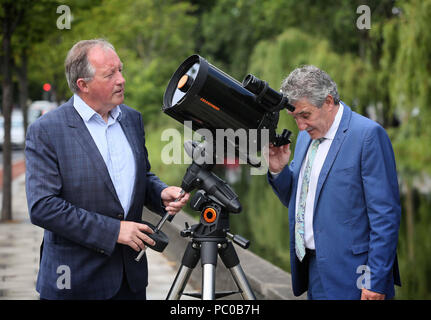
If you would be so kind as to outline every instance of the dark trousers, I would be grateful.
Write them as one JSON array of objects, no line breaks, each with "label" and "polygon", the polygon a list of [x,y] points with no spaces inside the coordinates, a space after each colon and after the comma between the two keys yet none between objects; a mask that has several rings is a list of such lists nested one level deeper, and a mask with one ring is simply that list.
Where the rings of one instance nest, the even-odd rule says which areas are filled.
[{"label": "dark trousers", "polygon": [[125,271],[123,271],[123,278],[121,286],[119,290],[114,297],[113,297],[109,300],[146,300],[146,290],[144,289],[143,291],[135,293],[131,291],[130,287],[128,283]]},{"label": "dark trousers", "polygon": [[[127,279],[125,275],[125,273],[123,273],[123,278],[121,286],[118,292],[110,299],[108,300],[146,300],[146,290],[136,293],[132,292],[128,284]],[[39,300],[49,300],[47,299],[39,298],[41,299]]]}]

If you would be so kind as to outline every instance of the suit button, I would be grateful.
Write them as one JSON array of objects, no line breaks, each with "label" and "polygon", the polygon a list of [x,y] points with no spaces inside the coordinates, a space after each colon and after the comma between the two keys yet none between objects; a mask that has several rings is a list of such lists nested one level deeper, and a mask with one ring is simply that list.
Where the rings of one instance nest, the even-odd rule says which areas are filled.
[{"label": "suit button", "polygon": [[101,250],[100,248],[99,253],[104,254],[105,252],[102,248]]},{"label": "suit button", "polygon": [[116,216],[120,219],[123,219],[124,217],[124,215],[122,214],[118,214],[118,216]]}]

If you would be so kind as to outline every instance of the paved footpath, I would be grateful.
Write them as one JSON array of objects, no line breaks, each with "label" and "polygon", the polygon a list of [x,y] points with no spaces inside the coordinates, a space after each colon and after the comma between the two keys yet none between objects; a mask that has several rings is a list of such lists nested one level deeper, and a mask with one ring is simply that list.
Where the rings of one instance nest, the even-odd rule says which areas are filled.
[{"label": "paved footpath", "polygon": [[[0,300],[35,300],[39,299],[39,294],[35,291],[35,286],[39,264],[39,250],[43,235],[43,229],[31,224],[28,213],[25,192],[25,175],[23,174],[15,178],[12,185],[13,199],[12,205],[13,221],[5,223],[0,223]],[[149,285],[147,289],[147,298],[150,300],[161,300],[165,299],[168,292],[177,272],[177,268],[175,262],[169,261],[164,255],[148,249],[147,253],[149,264]],[[186,291],[195,291],[187,286]]]}]

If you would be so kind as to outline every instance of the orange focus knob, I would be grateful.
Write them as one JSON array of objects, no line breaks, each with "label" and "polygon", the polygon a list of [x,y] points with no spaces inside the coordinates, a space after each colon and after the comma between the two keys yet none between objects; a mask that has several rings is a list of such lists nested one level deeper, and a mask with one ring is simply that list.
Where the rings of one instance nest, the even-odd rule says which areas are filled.
[{"label": "orange focus knob", "polygon": [[210,207],[204,210],[203,216],[204,220],[208,223],[211,223],[215,221],[217,217],[217,213],[216,210]]}]

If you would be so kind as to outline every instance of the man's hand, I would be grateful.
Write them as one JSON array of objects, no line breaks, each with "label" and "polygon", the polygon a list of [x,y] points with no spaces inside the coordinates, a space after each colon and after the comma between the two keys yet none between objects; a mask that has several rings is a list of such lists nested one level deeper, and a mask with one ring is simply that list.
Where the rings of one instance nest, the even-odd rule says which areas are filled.
[{"label": "man's hand", "polygon": [[155,241],[142,232],[143,231],[153,234],[153,230],[147,225],[140,223],[133,222],[129,221],[121,221],[120,226],[120,230],[117,242],[118,243],[130,246],[130,247],[136,251],[144,250],[146,249],[145,242],[151,245],[155,245]]},{"label": "man's hand", "polygon": [[[182,189],[173,185],[162,190],[161,197],[162,200],[166,210],[169,214],[174,215],[181,210],[182,207],[186,204],[189,199],[190,195],[189,193],[185,193],[181,195],[180,194],[180,193]],[[179,200],[175,202],[178,198]]]},{"label": "man's hand", "polygon": [[278,173],[282,171],[284,167],[288,164],[290,157],[291,153],[290,148],[290,144],[285,145],[278,147],[274,147],[271,143],[269,147],[264,147],[264,156],[268,164],[270,171],[274,173]]},{"label": "man's hand", "polygon": [[382,294],[371,291],[364,288],[362,288],[361,300],[384,300],[385,298],[385,294]]}]

